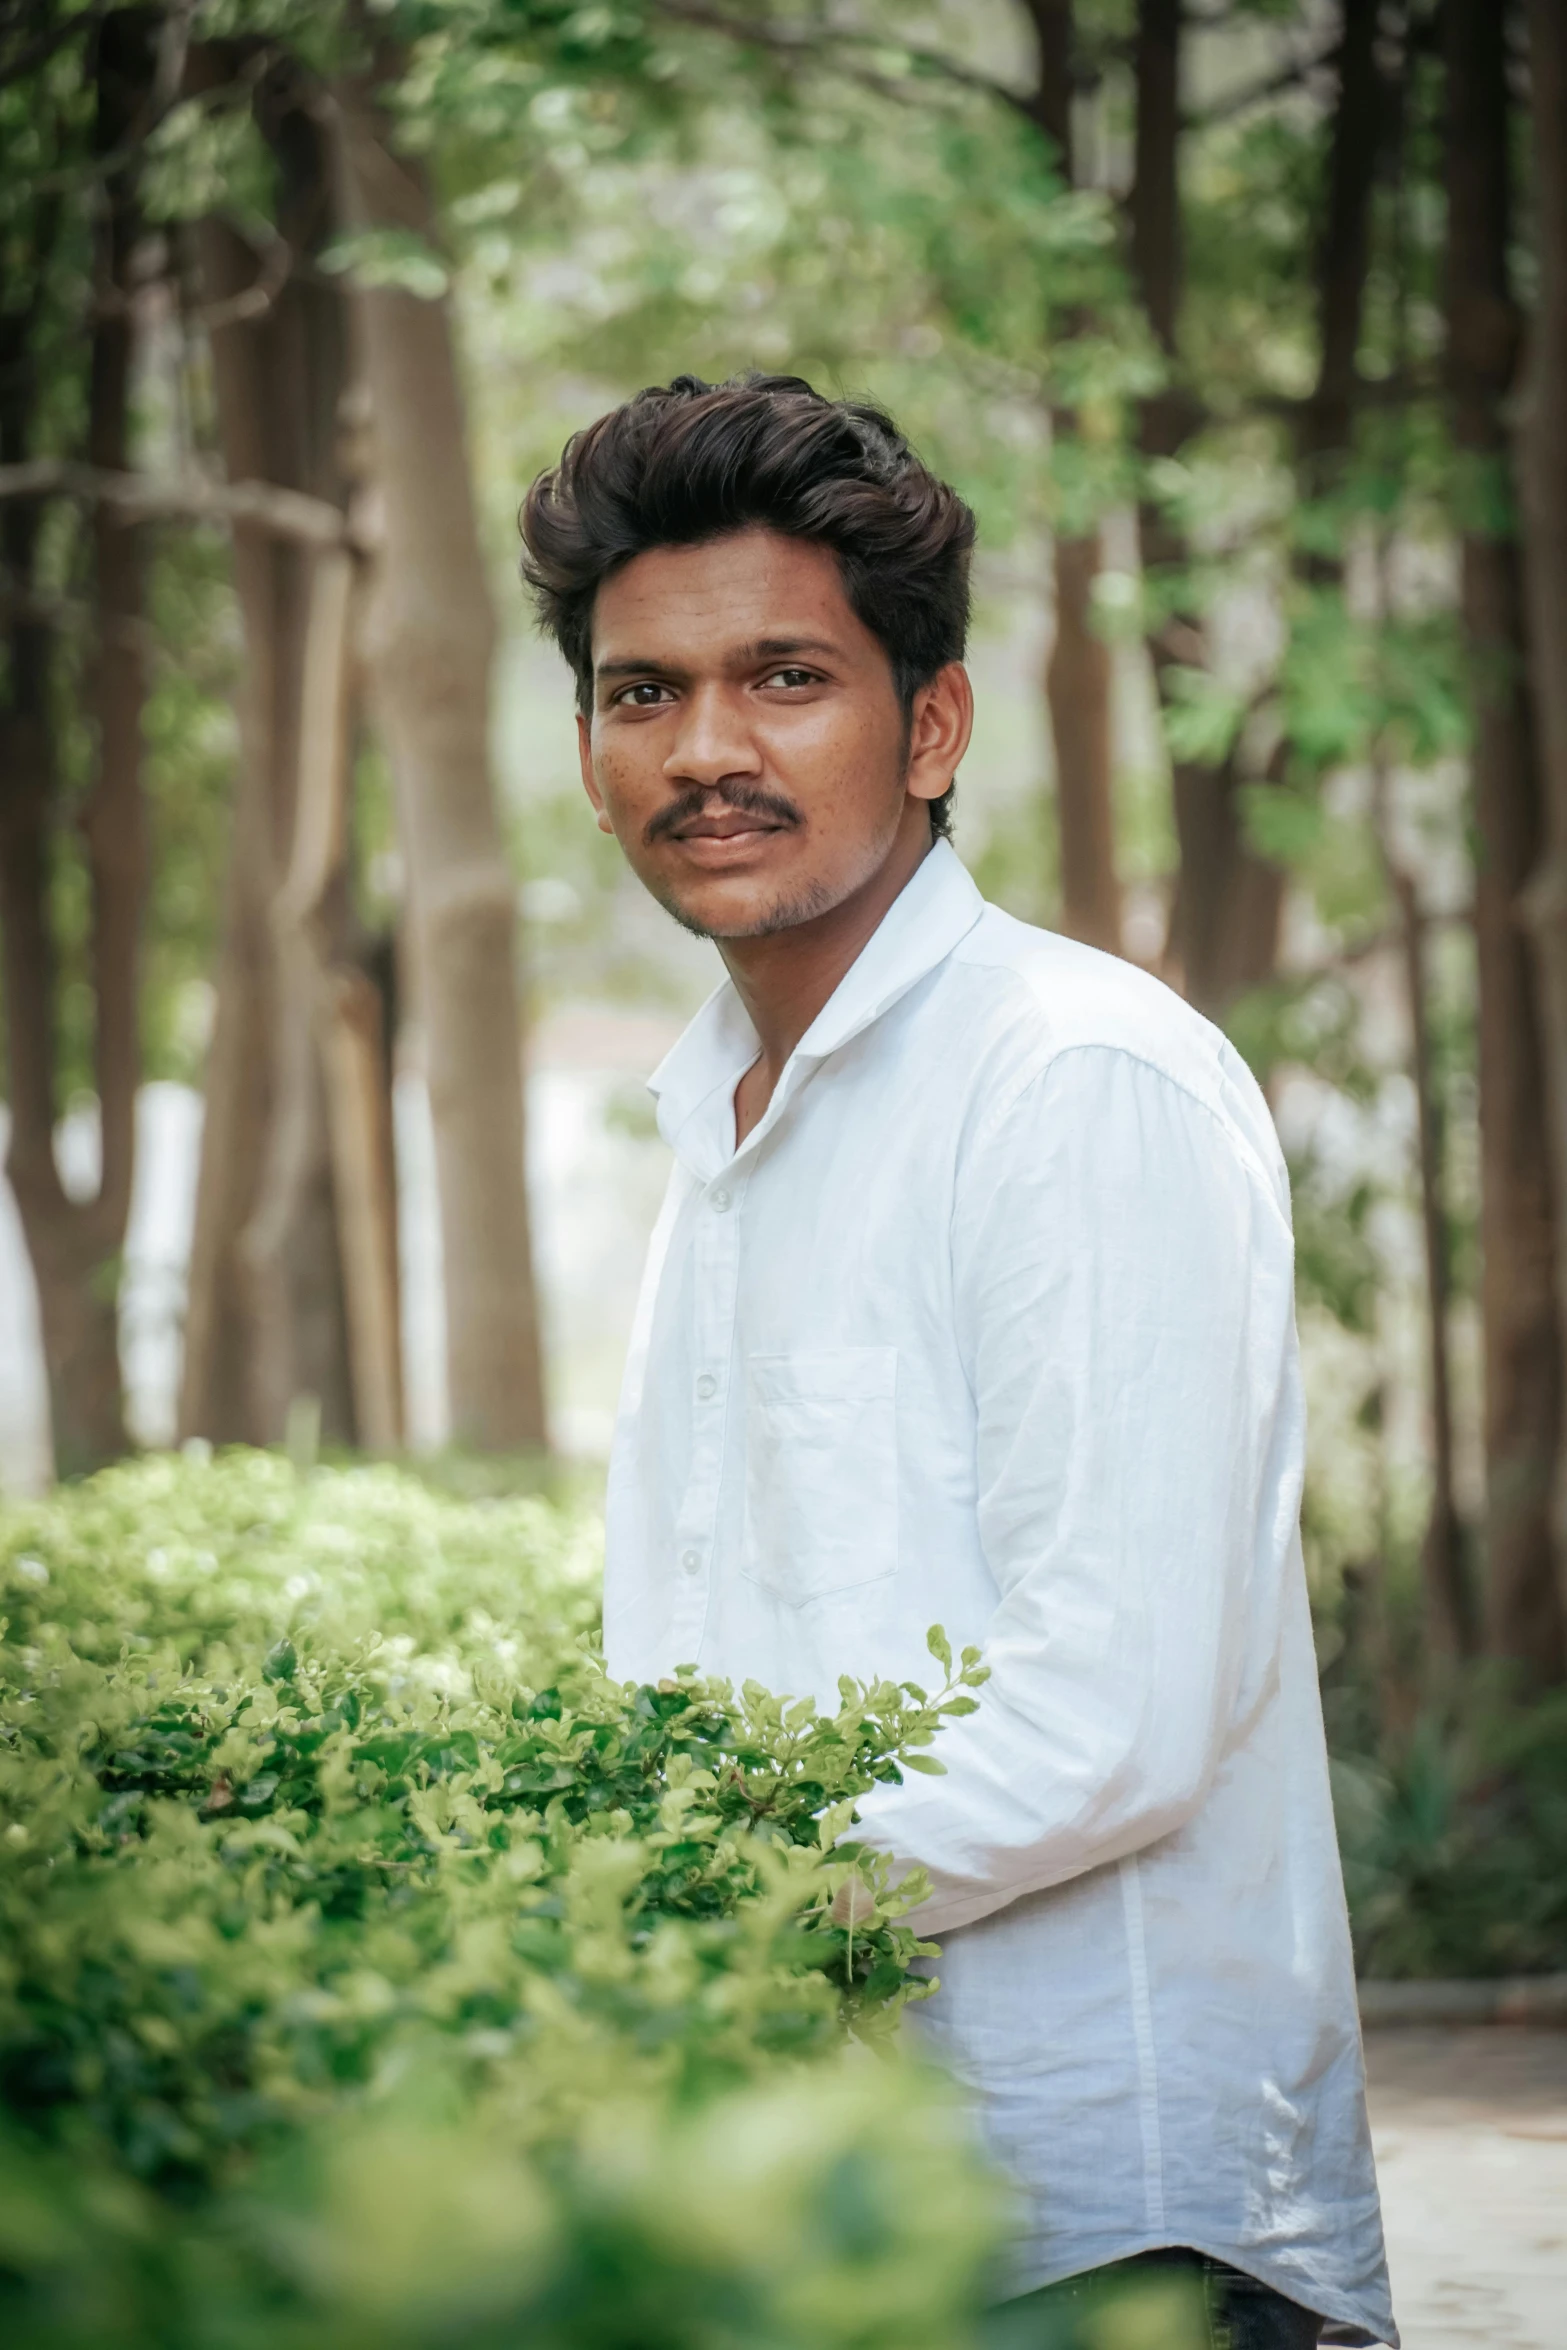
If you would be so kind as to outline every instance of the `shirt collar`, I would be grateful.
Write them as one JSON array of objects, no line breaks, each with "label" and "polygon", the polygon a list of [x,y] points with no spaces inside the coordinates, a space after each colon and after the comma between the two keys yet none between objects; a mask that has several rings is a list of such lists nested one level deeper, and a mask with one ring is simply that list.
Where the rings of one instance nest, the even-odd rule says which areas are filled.
[{"label": "shirt collar", "polygon": [[984,906],[980,892],[948,841],[938,838],[791,1055],[764,1116],[737,1154],[734,1147],[733,1092],[759,1051],[759,1040],[732,984],[726,979],[706,1002],[649,1080],[663,1137],[679,1158],[704,1182],[755,1147],[771,1129],[799,1087],[820,1063],[860,1034],[947,957],[978,920]]}]

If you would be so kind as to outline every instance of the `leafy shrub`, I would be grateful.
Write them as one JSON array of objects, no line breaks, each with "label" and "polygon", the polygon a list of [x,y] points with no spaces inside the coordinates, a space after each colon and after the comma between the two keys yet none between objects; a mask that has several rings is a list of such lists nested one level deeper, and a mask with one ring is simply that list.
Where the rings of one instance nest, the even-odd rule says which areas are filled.
[{"label": "leafy shrub", "polygon": [[[151,1459],[6,1515],[0,1537],[0,2324],[9,2343],[246,2350],[248,2345],[681,2345],[937,2345],[959,2336],[995,2232],[996,2199],[934,2084],[888,2057],[845,2058],[930,1987],[906,1912],[919,1888],[888,1889],[884,1865],[842,1843],[857,1793],[911,1765],[984,1674],[969,1651],[932,1699],[910,1685],[843,1683],[838,1714],[684,1674],[641,1690],[609,1682],[588,1651],[598,1583],[592,1530],[535,1501],[457,1503],[387,1468],[296,1474],[272,1456],[235,1454],[209,1464]],[[858,1865],[875,1903],[853,1934],[832,1922],[832,1896]]]},{"label": "leafy shrub", "polygon": [[1521,1706],[1481,1682],[1459,1690],[1442,1710],[1426,1710],[1403,1735],[1385,1735],[1369,1753],[1340,1752],[1334,1763],[1335,1804],[1358,1961],[1362,1974],[1380,1977],[1480,1977],[1567,1970],[1567,1700],[1560,1692]]}]

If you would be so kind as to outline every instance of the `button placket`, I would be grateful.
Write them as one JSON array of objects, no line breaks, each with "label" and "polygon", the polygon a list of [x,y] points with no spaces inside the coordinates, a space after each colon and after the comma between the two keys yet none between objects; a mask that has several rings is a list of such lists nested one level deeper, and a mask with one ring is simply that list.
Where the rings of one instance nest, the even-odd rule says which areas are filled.
[{"label": "button placket", "polygon": [[[711,1591],[727,1410],[726,1384],[716,1369],[706,1369],[695,1377],[690,1476],[678,1521],[678,1584],[671,1627],[678,1661],[698,1661]],[[699,1207],[693,1239],[694,1279],[693,1352],[698,1363],[727,1366],[731,1360],[738,1295],[741,1226],[746,1177],[712,1187]]]}]

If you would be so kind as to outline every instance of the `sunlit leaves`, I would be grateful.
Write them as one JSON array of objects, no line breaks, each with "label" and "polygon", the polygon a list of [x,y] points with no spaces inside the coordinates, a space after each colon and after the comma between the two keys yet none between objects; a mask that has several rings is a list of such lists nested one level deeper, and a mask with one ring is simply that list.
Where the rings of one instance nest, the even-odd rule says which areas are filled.
[{"label": "sunlit leaves", "polygon": [[[112,2272],[132,2241],[156,2248],[156,2279],[114,2338],[137,2350],[275,2343],[278,2308],[291,2310],[289,2343],[435,2346],[458,2324],[505,2318],[504,2339],[585,2347],[609,2304],[663,2313],[653,2340],[719,2350],[737,2338],[894,2350],[946,2341],[993,2236],[993,2199],[924,2087],[896,2066],[845,2072],[832,2060],[848,2030],[881,2037],[903,2001],[929,1993],[905,1914],[922,1889],[852,1843],[855,1796],[900,1770],[940,1768],[925,1747],[985,1676],[969,1649],[928,1700],[912,1684],[844,1682],[839,1710],[677,1673],[644,1688],[607,1681],[584,1644],[597,1604],[592,1528],[537,1501],[453,1504],[388,1469],[299,1476],[282,1460],[236,1453],[216,1463],[148,1461],[11,1514],[0,1546],[0,2175],[24,2143],[48,2224],[0,2252],[54,2350],[101,2343],[102,2317],[68,2318],[52,2300],[61,2245],[86,2276]],[[832,1897],[853,1876],[864,1893],[853,1933],[831,1922]],[[840,2225],[846,2195],[861,2214],[851,2241]]]},{"label": "sunlit leaves", "polygon": [[1444,609],[1368,622],[1340,592],[1303,593],[1297,601],[1281,682],[1286,728],[1293,753],[1315,771],[1368,762],[1374,755],[1412,767],[1425,767],[1467,746],[1468,718],[1461,690],[1462,671],[1454,616]]},{"label": "sunlit leaves", "polygon": [[1247,697],[1228,687],[1209,670],[1190,666],[1175,666],[1166,672],[1165,681],[1169,699],[1164,715],[1165,735],[1174,759],[1218,766],[1228,757],[1247,715]]},{"label": "sunlit leaves", "polygon": [[424,239],[412,232],[390,228],[360,230],[336,239],[320,254],[318,266],[329,275],[344,275],[365,288],[393,288],[427,301],[438,299],[447,291],[451,278],[446,264]]}]

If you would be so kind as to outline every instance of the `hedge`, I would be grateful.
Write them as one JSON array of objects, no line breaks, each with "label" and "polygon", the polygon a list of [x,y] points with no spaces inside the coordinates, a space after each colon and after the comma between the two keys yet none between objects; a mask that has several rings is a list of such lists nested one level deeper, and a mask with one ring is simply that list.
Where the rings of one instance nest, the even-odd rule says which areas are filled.
[{"label": "hedge", "polygon": [[[12,2350],[489,2350],[939,2350],[969,2338],[1004,2222],[1004,2200],[973,2152],[951,2096],[891,2044],[899,2009],[930,1992],[929,1960],[879,1862],[845,1844],[855,1797],[876,1780],[941,1765],[928,1751],[943,1718],[972,1708],[984,1669],[931,1635],[940,1688],[843,1682],[837,1713],[682,1673],[649,1688],[610,1682],[592,1653],[599,1571],[593,1522],[532,1499],[464,1503],[385,1466],[300,1473],[270,1454],[147,1459],[0,1517],[0,2330]],[[831,1922],[832,1895],[857,1865],[876,1899],[854,1934]],[[1110,2350],[1126,2315],[1111,2309],[1092,2338]]]}]

